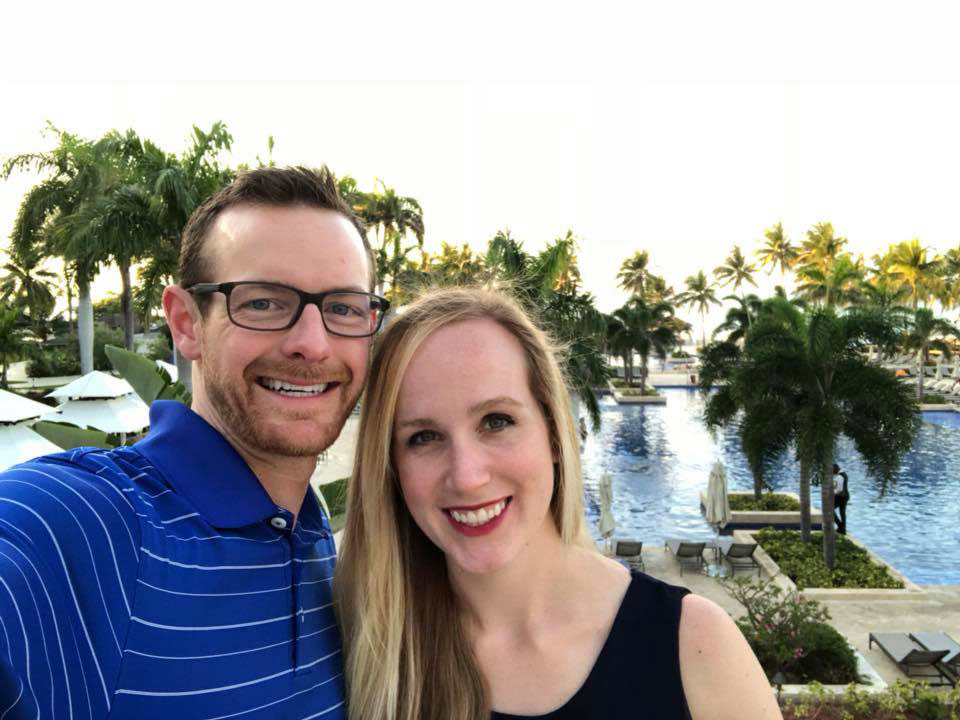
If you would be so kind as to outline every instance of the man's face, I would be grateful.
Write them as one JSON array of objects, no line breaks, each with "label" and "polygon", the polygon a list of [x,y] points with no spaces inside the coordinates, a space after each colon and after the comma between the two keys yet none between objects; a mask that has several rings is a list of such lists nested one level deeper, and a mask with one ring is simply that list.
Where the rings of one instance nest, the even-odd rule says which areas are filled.
[{"label": "man's face", "polygon": [[[317,306],[308,305],[294,326],[284,331],[257,331],[237,327],[228,318],[225,296],[217,292],[207,298],[208,307],[201,321],[199,377],[194,379],[193,409],[219,430],[244,457],[315,456],[335,442],[365,383],[370,338],[350,338],[327,333]],[[237,206],[224,211],[211,229],[204,247],[213,282],[256,280],[277,282],[315,293],[335,289],[368,291],[368,260],[359,234],[349,220],[335,211],[304,207]]]}]

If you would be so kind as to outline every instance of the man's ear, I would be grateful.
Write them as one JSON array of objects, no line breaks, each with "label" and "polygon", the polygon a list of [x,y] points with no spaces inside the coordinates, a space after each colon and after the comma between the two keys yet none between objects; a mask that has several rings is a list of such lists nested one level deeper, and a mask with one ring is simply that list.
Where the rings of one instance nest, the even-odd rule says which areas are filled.
[{"label": "man's ear", "polygon": [[202,318],[192,295],[181,287],[171,284],[164,289],[162,297],[162,303],[164,312],[175,346],[182,356],[192,361],[199,359],[201,347],[200,336]]}]

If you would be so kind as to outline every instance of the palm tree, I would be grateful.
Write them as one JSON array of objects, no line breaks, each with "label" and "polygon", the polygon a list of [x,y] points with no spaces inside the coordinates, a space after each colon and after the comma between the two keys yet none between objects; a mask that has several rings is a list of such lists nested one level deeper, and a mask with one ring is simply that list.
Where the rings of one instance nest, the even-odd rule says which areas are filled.
[{"label": "palm tree", "polygon": [[806,233],[806,237],[800,249],[796,264],[800,266],[812,266],[826,274],[843,248],[848,242],[846,238],[837,236],[831,222],[821,222],[816,224]]},{"label": "palm tree", "polygon": [[714,329],[712,336],[715,337],[721,333],[728,333],[724,341],[737,344],[741,343],[754,320],[760,313],[764,302],[755,294],[751,294],[741,297],[733,295],[725,296],[723,300],[731,300],[736,304],[727,311],[724,321]]},{"label": "palm tree", "polygon": [[919,370],[917,374],[917,402],[923,402],[924,369],[928,363],[930,350],[936,350],[942,353],[944,358],[949,360],[952,356],[952,350],[951,345],[946,338],[951,335],[960,339],[960,329],[945,319],[935,317],[932,310],[925,308],[916,308],[907,324],[907,329],[904,339],[904,348],[917,350],[920,357]]},{"label": "palm tree", "polygon": [[719,266],[714,270],[714,274],[720,282],[721,286],[732,285],[735,292],[740,290],[745,281],[756,287],[756,283],[753,279],[752,275],[755,270],[754,266],[748,263],[743,255],[739,245],[735,245],[731,253],[725,260],[723,265]]},{"label": "palm tree", "polygon": [[826,270],[813,263],[798,267],[796,275],[799,282],[797,289],[798,296],[806,300],[830,306],[845,306],[857,301],[860,296],[860,289],[864,281],[865,272],[861,261],[854,261],[849,252],[835,257]]},{"label": "palm tree", "polygon": [[21,311],[15,307],[0,308],[0,388],[7,389],[7,372],[10,361],[20,355],[25,346],[23,322],[23,317]]},{"label": "palm tree", "polygon": [[888,371],[865,360],[863,351],[869,342],[890,348],[897,340],[896,329],[878,314],[857,310],[841,315],[832,307],[816,307],[803,316],[784,308],[779,317],[763,314],[750,329],[741,356],[728,349],[724,360],[706,364],[700,376],[708,387],[719,378],[727,382],[708,398],[707,421],[712,426],[731,421],[742,411],[741,432],[750,464],[762,464],[794,444],[801,467],[801,498],[806,474],[821,485],[821,505],[824,519],[823,552],[825,565],[832,570],[835,562],[835,533],[832,521],[834,501],[831,479],[835,445],[841,433],[852,439],[869,472],[885,484],[894,478],[904,454],[910,449],[920,421],[910,392]]},{"label": "palm tree", "polygon": [[16,156],[4,163],[3,174],[7,178],[16,170],[32,169],[48,173],[48,177],[28,191],[19,208],[11,237],[14,253],[22,255],[35,248],[44,256],[60,256],[71,266],[78,291],[78,337],[82,373],[93,371],[93,315],[90,285],[101,263],[107,262],[109,255],[95,237],[86,243],[78,242],[71,224],[72,218],[88,202],[97,196],[101,185],[101,164],[93,144],[49,125],[49,130],[57,136],[58,146],[46,153],[29,153]]},{"label": "palm tree", "polygon": [[[396,284],[398,275],[403,267],[408,254],[415,249],[422,251],[424,234],[423,210],[416,199],[399,195],[378,178],[377,183],[379,189],[367,194],[363,197],[355,195],[347,182],[342,183],[352,201],[358,201],[356,208],[365,222],[374,227],[378,240],[376,249],[378,280],[378,293],[382,294],[386,280],[390,277],[392,289]],[[417,241],[416,245],[403,248],[401,243],[408,233],[413,233]]]},{"label": "palm tree", "polygon": [[467,285],[476,284],[482,276],[484,271],[483,258],[474,254],[470,246],[465,243],[459,248],[442,241],[440,255],[425,256],[431,282],[441,285]]},{"label": "palm tree", "polygon": [[0,280],[0,301],[20,307],[26,310],[30,318],[30,323],[33,334],[43,342],[47,337],[47,319],[53,311],[56,301],[53,289],[53,282],[57,280],[56,274],[41,267],[43,257],[38,247],[33,246],[26,249],[26,254],[15,253],[3,267],[7,274]]},{"label": "palm tree", "polygon": [[705,314],[711,304],[720,305],[715,293],[713,284],[707,280],[705,274],[702,270],[696,275],[688,276],[685,280],[687,289],[677,297],[677,303],[682,306],[696,307],[701,315],[702,335],[701,348],[706,347],[705,332]]},{"label": "palm tree", "polygon": [[637,251],[630,257],[624,260],[616,277],[619,281],[618,285],[632,295],[645,296],[647,285],[651,276],[649,265],[649,255],[646,250]]},{"label": "palm tree", "polygon": [[761,267],[769,266],[768,275],[772,274],[779,264],[782,277],[787,271],[792,269],[798,258],[798,252],[784,232],[781,222],[778,222],[763,232],[767,242],[762,248],[756,251]]},{"label": "palm tree", "polygon": [[640,382],[641,394],[645,394],[648,374],[648,364],[651,353],[662,359],[680,342],[676,327],[673,306],[664,302],[649,303],[643,298],[634,295],[627,303],[612,314],[614,322],[612,339],[615,346],[626,348],[628,352],[637,352],[640,356]]},{"label": "palm tree", "polygon": [[910,288],[913,310],[917,309],[918,301],[926,302],[931,293],[932,287],[938,277],[941,262],[936,258],[928,259],[927,248],[921,246],[917,237],[908,242],[902,242],[891,248],[891,262],[889,268],[890,272],[900,278],[902,282]]}]

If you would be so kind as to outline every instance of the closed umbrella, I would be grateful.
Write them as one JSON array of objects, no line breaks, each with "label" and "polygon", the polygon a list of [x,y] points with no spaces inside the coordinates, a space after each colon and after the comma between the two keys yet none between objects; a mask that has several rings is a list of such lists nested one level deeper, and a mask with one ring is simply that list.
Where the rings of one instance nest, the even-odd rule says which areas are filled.
[{"label": "closed umbrella", "polygon": [[[729,504],[726,473],[723,464],[718,461],[714,465],[710,472],[705,507],[705,516],[707,523],[714,527],[717,536],[715,542],[719,544],[719,530],[731,521],[731,512]],[[722,568],[716,565],[707,569],[710,574],[721,574]]]},{"label": "closed umbrella", "polygon": [[608,473],[604,473],[601,477],[599,484],[600,506],[599,531],[601,536],[605,541],[605,549],[609,551],[609,540],[615,530],[616,525],[612,510],[612,498],[613,494],[612,485],[612,479]]}]

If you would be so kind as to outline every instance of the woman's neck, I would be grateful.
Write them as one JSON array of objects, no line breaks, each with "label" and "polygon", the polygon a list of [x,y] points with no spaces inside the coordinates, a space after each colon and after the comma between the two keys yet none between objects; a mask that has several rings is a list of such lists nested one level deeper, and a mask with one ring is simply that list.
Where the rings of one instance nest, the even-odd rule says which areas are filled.
[{"label": "woman's neck", "polygon": [[565,543],[555,531],[540,535],[537,540],[526,547],[508,564],[494,572],[479,574],[463,573],[454,568],[450,568],[450,576],[454,591],[464,607],[465,619],[470,634],[506,631],[525,633],[542,624],[568,605],[570,589],[575,587],[575,568],[583,549]]}]

